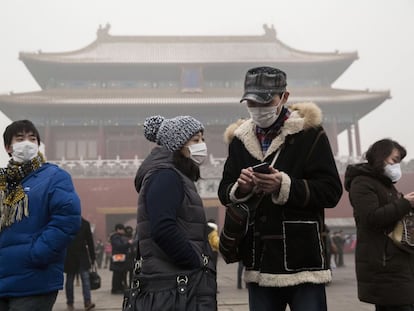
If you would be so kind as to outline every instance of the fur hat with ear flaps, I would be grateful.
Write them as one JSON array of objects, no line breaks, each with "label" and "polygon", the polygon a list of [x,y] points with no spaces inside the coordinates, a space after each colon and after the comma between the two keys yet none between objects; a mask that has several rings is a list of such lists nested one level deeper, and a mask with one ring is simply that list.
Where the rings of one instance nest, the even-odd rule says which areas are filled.
[{"label": "fur hat with ear flaps", "polygon": [[180,150],[196,133],[204,131],[204,127],[201,122],[190,116],[179,116],[169,119],[167,119],[158,115],[156,116],[152,116],[146,119],[144,123],[144,135],[146,139],[152,142],[155,142],[171,151]]}]

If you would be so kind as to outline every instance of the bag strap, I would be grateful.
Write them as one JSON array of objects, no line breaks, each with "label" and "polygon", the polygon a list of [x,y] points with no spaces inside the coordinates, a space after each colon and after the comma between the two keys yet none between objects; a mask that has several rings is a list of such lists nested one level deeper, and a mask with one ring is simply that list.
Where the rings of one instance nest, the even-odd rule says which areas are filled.
[{"label": "bag strap", "polygon": [[91,267],[92,272],[93,271],[96,271],[97,270],[96,265],[96,261],[92,262],[91,260],[89,248],[87,244],[85,244],[86,249],[89,263]]},{"label": "bag strap", "polygon": [[278,158],[281,151],[283,145],[281,146],[277,149],[277,150],[273,159],[270,165],[270,166],[274,167],[274,165],[277,159]]}]

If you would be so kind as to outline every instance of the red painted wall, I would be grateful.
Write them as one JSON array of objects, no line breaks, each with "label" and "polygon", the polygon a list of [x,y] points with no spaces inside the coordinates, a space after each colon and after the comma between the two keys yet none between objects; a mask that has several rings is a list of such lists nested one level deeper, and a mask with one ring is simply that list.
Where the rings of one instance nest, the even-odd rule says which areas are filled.
[{"label": "red painted wall", "polygon": [[[119,222],[134,224],[136,216],[137,196],[134,186],[134,182],[133,178],[74,178],[75,187],[81,199],[83,216],[90,221],[92,225],[95,225],[95,238],[105,239],[112,229],[114,223]],[[330,209],[326,209],[326,218],[342,218],[353,217],[352,207],[349,202],[348,193],[344,190],[343,195],[337,207]],[[406,173],[396,185],[397,189],[404,193],[414,191],[414,173]],[[220,205],[217,220],[220,229],[224,220],[224,216],[225,208]]]}]

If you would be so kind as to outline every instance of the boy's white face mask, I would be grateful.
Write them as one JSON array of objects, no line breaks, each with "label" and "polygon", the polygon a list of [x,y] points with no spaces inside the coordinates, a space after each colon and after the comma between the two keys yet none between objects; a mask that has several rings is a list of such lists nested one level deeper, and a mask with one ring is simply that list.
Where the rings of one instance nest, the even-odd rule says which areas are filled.
[{"label": "boy's white face mask", "polygon": [[190,152],[190,157],[197,165],[201,165],[203,163],[207,156],[207,145],[203,142],[201,143],[193,144],[188,146],[188,148]]},{"label": "boy's white face mask", "polygon": [[39,147],[37,143],[34,143],[27,140],[26,140],[12,144],[12,157],[14,161],[21,163],[29,161],[35,157],[36,157],[39,151]]}]

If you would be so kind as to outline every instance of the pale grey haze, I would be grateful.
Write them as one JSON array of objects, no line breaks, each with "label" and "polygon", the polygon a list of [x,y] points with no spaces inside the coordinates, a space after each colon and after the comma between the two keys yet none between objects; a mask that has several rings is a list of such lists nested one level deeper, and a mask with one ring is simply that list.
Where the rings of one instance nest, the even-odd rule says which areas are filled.
[{"label": "pale grey haze", "polygon": [[[392,98],[360,120],[362,151],[366,150],[373,141],[385,137],[391,137],[407,147],[408,153],[407,159],[414,158],[414,123],[413,119],[414,105],[411,92],[414,88],[414,18],[414,0],[291,0],[287,1],[269,0],[212,0],[208,1],[186,0],[166,1],[108,0],[72,0],[68,1],[54,0],[1,0],[0,5],[0,93],[33,91],[40,89],[22,62],[18,60],[18,52],[25,51],[63,52],[82,48],[95,40],[98,27],[109,23],[111,27],[110,34],[115,35],[258,35],[263,33],[262,24],[274,25],[279,39],[293,48],[312,52],[357,51],[360,58],[332,85],[337,88],[350,89],[390,90]],[[343,132],[340,136],[339,154],[347,155],[347,137]]]}]

